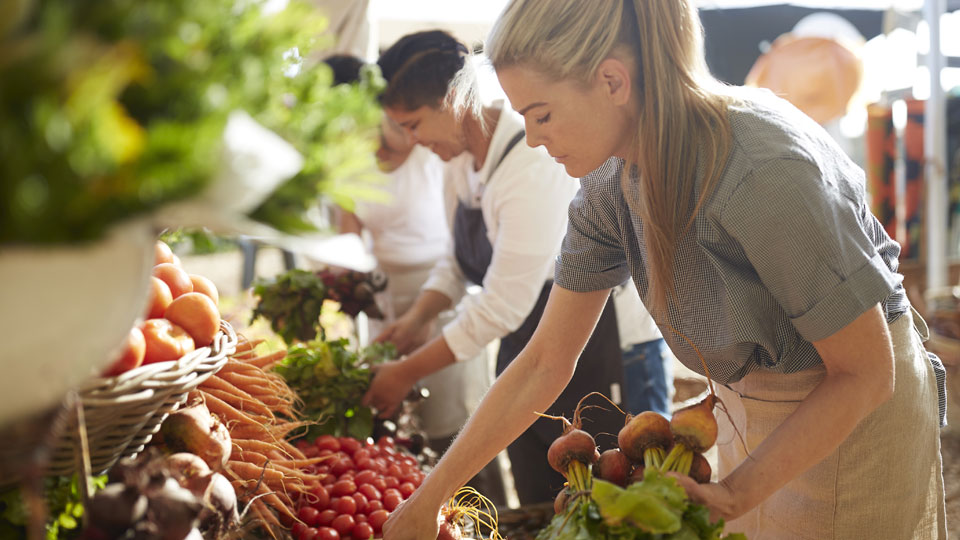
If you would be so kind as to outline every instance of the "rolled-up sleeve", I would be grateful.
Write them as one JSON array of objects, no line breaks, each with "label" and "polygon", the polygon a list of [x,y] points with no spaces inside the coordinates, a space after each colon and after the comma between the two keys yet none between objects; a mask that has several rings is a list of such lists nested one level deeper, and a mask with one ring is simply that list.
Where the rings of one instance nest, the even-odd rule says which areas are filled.
[{"label": "rolled-up sleeve", "polygon": [[779,159],[766,162],[758,166],[742,181],[725,205],[720,220],[723,227],[740,245],[760,279],[804,338],[812,342],[831,336],[869,309],[891,295],[902,278],[889,269],[866,232],[868,213],[865,202],[840,189],[842,183],[831,178],[832,171],[821,171],[812,163],[795,159]]},{"label": "rolled-up sleeve", "polygon": [[560,287],[577,292],[588,292],[612,288],[625,282],[631,276],[617,223],[614,202],[605,197],[602,189],[586,177],[581,183],[581,188],[568,207],[568,225],[556,266],[555,281]]}]

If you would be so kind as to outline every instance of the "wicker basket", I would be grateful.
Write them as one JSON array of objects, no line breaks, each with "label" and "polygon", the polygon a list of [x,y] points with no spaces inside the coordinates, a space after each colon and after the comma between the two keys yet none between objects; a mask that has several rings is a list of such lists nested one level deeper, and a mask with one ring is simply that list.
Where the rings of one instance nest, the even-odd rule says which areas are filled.
[{"label": "wicker basket", "polygon": [[[92,379],[76,390],[83,406],[92,474],[102,474],[120,459],[141,452],[159,430],[164,419],[186,401],[188,393],[221,368],[236,348],[238,337],[228,322],[221,321],[221,330],[211,346],[200,348],[175,361],[150,364],[131,370],[116,377]],[[75,433],[65,433],[51,452],[47,470],[49,474],[70,475],[76,468],[77,437]]]}]

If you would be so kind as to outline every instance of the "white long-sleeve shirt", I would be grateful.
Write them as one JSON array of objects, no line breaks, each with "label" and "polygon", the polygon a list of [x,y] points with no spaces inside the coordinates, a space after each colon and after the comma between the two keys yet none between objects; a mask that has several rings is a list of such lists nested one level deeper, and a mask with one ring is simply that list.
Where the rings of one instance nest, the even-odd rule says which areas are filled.
[{"label": "white long-sleeve shirt", "polygon": [[474,156],[465,153],[447,164],[445,188],[450,224],[458,200],[471,207],[480,207],[494,253],[479,294],[464,296],[467,281],[454,256],[453,247],[437,264],[423,288],[440,292],[459,304],[457,317],[443,328],[443,336],[458,361],[473,357],[491,341],[505,336],[519,327],[533,308],[546,281],[553,278],[555,260],[566,230],[568,205],[579,188],[579,183],[567,175],[563,167],[552,159],[543,147],[530,148],[522,139],[497,167],[507,144],[523,127],[523,120],[504,102],[484,165],[478,172],[473,169]]}]

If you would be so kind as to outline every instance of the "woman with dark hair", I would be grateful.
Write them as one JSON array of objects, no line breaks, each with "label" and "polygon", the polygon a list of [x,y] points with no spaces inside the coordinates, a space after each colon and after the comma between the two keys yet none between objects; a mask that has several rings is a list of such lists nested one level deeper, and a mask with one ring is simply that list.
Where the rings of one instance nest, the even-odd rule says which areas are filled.
[{"label": "woman with dark hair", "polygon": [[[465,46],[445,32],[433,31],[407,35],[385,52],[378,62],[388,85],[381,99],[386,114],[420,143],[448,162],[444,187],[450,196],[453,245],[450,254],[435,267],[413,306],[377,338],[395,343],[408,356],[378,369],[365,401],[389,416],[412,385],[423,377],[476,354],[495,339],[501,339],[496,370],[500,374],[527,343],[544,310],[552,283],[554,264],[566,226],[566,209],[578,186],[544,150],[523,145],[524,130],[521,118],[501,101],[485,105],[479,97],[479,83]],[[612,386],[622,384],[622,365],[614,310],[609,303],[583,356],[591,358],[575,375],[566,392],[545,413],[570,415],[580,398],[594,390],[610,396]],[[518,495],[523,504],[550,501],[565,480],[545,462],[546,449],[561,430],[559,423],[543,420],[534,424],[508,448]],[[585,415],[592,430],[615,434],[623,424],[623,417],[610,411],[591,411]],[[439,313],[457,307],[457,317],[443,328],[441,335],[423,344],[425,332]],[[464,295],[467,284],[481,285],[479,294]],[[613,436],[601,443],[613,444]]]}]

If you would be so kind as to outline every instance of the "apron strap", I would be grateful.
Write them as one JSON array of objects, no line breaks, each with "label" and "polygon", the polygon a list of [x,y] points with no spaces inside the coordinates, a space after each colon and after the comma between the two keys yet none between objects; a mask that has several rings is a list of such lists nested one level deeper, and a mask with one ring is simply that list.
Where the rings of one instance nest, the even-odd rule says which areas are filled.
[{"label": "apron strap", "polygon": [[507,144],[504,151],[492,169],[491,168],[490,174],[492,177],[493,172],[497,169],[509,153],[516,145],[519,141],[523,139],[525,135],[525,130],[520,130]]}]

